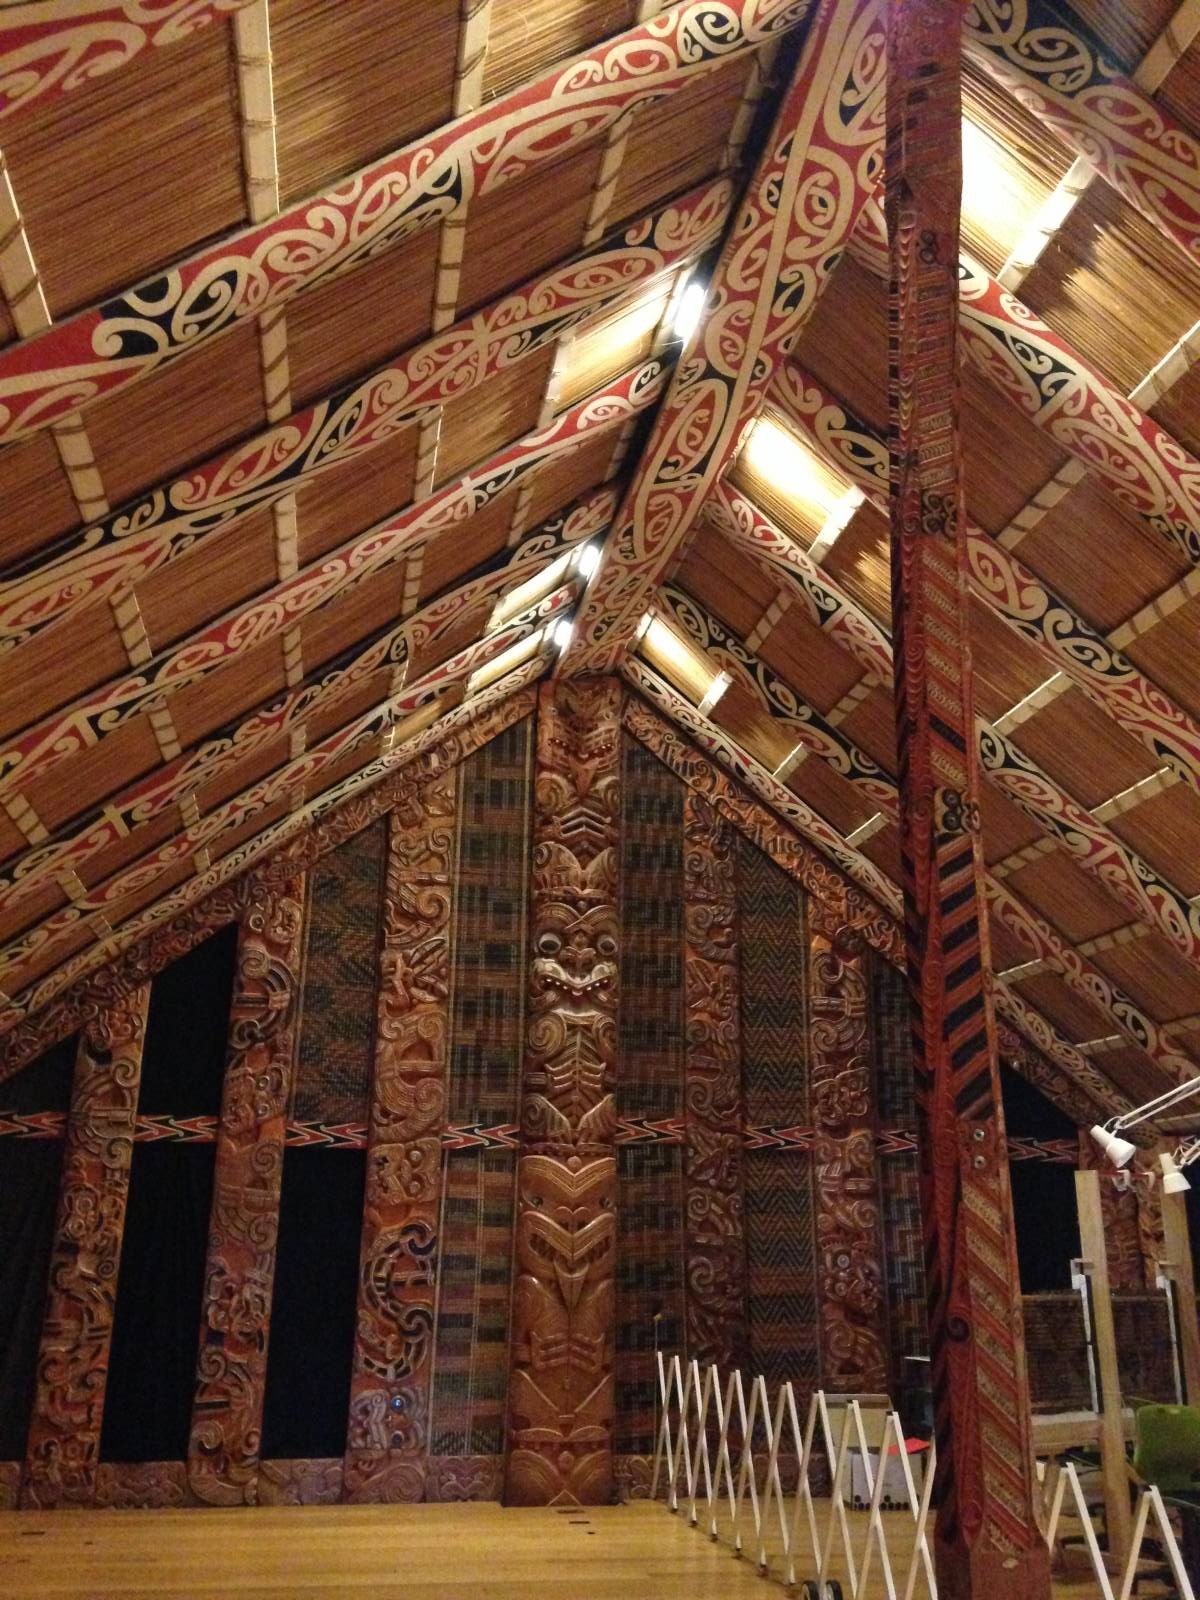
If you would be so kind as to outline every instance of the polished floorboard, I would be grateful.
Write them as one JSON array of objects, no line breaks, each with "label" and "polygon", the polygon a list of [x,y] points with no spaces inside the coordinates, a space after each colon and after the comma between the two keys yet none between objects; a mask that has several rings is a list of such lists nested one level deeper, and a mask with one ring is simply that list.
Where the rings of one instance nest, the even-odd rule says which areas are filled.
[{"label": "polished floorboard", "polygon": [[[728,1516],[720,1516],[717,1543],[659,1504],[573,1510],[506,1509],[492,1504],[106,1512],[0,1513],[0,1598],[7,1600],[43,1596],[74,1600],[320,1600],[325,1597],[402,1600],[730,1600],[784,1594],[777,1527],[772,1525],[766,1549],[775,1583],[757,1577],[752,1552],[735,1559]],[[897,1559],[900,1593],[912,1544],[912,1519],[898,1513],[886,1516],[888,1542]],[[1066,1582],[1054,1582],[1055,1600],[1093,1600],[1096,1585],[1088,1579]],[[851,1537],[860,1563],[866,1517],[851,1517]],[[868,1600],[883,1600],[886,1590],[877,1566],[868,1583]],[[833,1562],[830,1575],[846,1577],[841,1557]],[[925,1584],[918,1580],[915,1596],[924,1600]],[[1146,1599],[1165,1591],[1147,1586]],[[808,1576],[801,1557],[798,1577]]]},{"label": "polished floorboard", "polygon": [[749,1567],[656,1505],[573,1510],[505,1509],[489,1504],[445,1506],[260,1508],[232,1510],[20,1513],[0,1514],[0,1594],[7,1600],[38,1596],[77,1597],[81,1600],[206,1597],[234,1600],[316,1600],[320,1597],[395,1597],[400,1600],[701,1600],[764,1596],[763,1584]]}]

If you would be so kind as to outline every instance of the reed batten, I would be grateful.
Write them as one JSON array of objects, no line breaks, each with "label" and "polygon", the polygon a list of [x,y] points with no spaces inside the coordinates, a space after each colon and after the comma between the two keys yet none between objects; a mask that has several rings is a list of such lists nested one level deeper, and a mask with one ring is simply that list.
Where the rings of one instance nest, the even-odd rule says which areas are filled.
[{"label": "reed batten", "polygon": [[50,327],[51,319],[44,288],[33,254],[8,167],[0,150],[0,290],[18,335],[25,339]]},{"label": "reed batten", "polygon": [[583,245],[588,248],[602,237],[607,226],[635,113],[630,110],[616,120],[607,132],[583,233]]},{"label": "reed batten", "polygon": [[745,87],[727,137],[721,157],[720,168],[721,172],[732,172],[740,166],[749,134],[760,105],[774,85],[774,70],[781,45],[776,41],[762,46],[754,52]]},{"label": "reed batten", "polygon": [[251,222],[261,222],[279,213],[280,193],[268,0],[253,0],[236,11],[233,18],[233,41],[238,90],[247,214]]},{"label": "reed batten", "polygon": [[491,23],[492,0],[461,0],[458,47],[454,81],[453,112],[457,118],[477,109],[482,102],[485,64],[487,58]]}]

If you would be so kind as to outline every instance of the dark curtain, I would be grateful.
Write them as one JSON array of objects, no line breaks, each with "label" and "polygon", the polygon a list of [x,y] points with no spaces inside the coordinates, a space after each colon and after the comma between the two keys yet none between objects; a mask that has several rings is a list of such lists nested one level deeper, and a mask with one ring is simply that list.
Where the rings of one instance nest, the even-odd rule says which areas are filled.
[{"label": "dark curtain", "polygon": [[195,1377],[207,1234],[213,1186],[214,1144],[141,1144],[134,1149],[101,1440],[101,1459],[122,1462],[186,1459]]},{"label": "dark curtain", "polygon": [[[1070,1260],[1080,1254],[1080,1245],[1073,1165],[1036,1160],[1010,1161],[1010,1177],[1020,1283],[1024,1294],[1070,1289]],[[1007,1135],[1052,1140],[1077,1140],[1077,1125],[1034,1087],[1005,1065],[1000,1074]]]},{"label": "dark curtain", "polygon": [[[24,1458],[29,1413],[32,1403],[64,1144],[61,1124],[56,1138],[0,1137],[0,1461]],[[0,1114],[65,1113],[68,1108],[78,1036],[70,1036],[0,1086]]]},{"label": "dark curtain", "polygon": [[342,1456],[345,1448],[354,1338],[366,1158],[364,1150],[296,1146],[285,1151],[262,1435],[262,1457],[320,1459]]},{"label": "dark curtain", "polygon": [[210,937],[156,976],[152,984],[139,1095],[140,1115],[212,1119],[205,1142],[137,1141],[133,1152],[101,1440],[101,1459],[112,1461],[180,1460],[186,1458],[193,1396],[209,1217],[215,1165],[215,1119],[219,1116],[228,1020],[236,964],[237,930],[232,926]]}]

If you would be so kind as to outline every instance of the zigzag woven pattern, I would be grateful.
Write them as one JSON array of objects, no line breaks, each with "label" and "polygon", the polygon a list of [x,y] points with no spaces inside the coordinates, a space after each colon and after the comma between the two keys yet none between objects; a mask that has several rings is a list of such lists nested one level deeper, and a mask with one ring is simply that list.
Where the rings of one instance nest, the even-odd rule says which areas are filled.
[{"label": "zigzag woven pattern", "polygon": [[325,857],[312,871],[308,919],[308,937],[302,989],[299,1051],[291,1116],[298,1121],[341,1123],[366,1121],[375,1033],[376,994],[387,822],[382,818]]},{"label": "zigzag woven pattern", "polygon": [[[806,1046],[807,946],[804,897],[799,888],[751,844],[739,840],[737,864],[738,911],[740,934],[744,1102],[747,1126],[808,1127],[810,1114]],[[809,1388],[818,1382],[816,1262],[811,1153],[796,1151],[784,1160],[774,1151],[749,1149],[743,1161],[751,1370],[765,1374],[770,1385],[789,1379]]]},{"label": "zigzag woven pattern", "polygon": [[[622,735],[621,926],[621,1074],[617,1087],[617,1111],[622,1122],[617,1159],[619,1216],[615,1369],[618,1425],[614,1448],[622,1454],[653,1451],[656,1384],[655,1347],[682,1348],[684,1337],[683,1115],[684,1111],[683,918],[683,784],[632,736]],[[673,1130],[669,1146],[657,1150],[623,1136],[650,1118]]]}]

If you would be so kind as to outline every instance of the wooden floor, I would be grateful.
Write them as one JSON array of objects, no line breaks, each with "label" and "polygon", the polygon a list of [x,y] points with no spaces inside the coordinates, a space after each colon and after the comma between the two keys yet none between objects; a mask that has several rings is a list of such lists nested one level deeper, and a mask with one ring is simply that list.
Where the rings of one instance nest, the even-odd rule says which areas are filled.
[{"label": "wooden floor", "polygon": [[[171,1600],[318,1600],[322,1597],[393,1597],[397,1600],[739,1600],[787,1591],[756,1576],[752,1550],[740,1561],[732,1555],[726,1526],[717,1544],[657,1503],[571,1511],[506,1509],[490,1504],[444,1506],[259,1508],[229,1511],[0,1513],[0,1596],[7,1600],[38,1596],[76,1597],[80,1600],[142,1600],[148,1596]],[[888,1539],[906,1571],[912,1524],[906,1513],[888,1517]],[[1055,1582],[1055,1600],[1094,1600],[1095,1584]],[[859,1555],[866,1517],[852,1518],[852,1536]],[[871,1600],[886,1593],[877,1570],[868,1585]],[[767,1556],[778,1573],[777,1537],[770,1538]]]},{"label": "wooden floor", "polygon": [[111,1600],[133,1597],[218,1597],[222,1600],[315,1600],[319,1597],[394,1597],[398,1600],[714,1600],[764,1599],[764,1586],[749,1567],[656,1504],[567,1511],[508,1509],[477,1503],[453,1506],[260,1508],[247,1510],[18,1513],[0,1514],[0,1596],[14,1600],[36,1595]]}]

